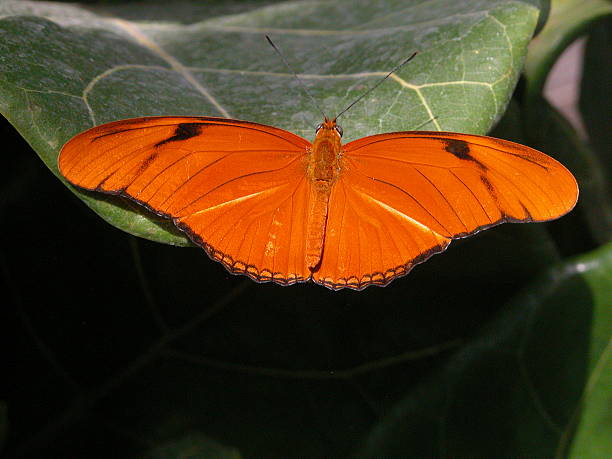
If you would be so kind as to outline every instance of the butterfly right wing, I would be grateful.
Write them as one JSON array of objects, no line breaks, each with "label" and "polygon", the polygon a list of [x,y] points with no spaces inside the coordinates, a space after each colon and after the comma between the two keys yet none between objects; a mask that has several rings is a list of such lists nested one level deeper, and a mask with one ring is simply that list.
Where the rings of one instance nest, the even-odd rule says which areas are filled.
[{"label": "butterfly right wing", "polygon": [[254,123],[220,118],[192,117],[149,117],[114,122],[95,127],[76,136],[63,147],[58,160],[60,171],[73,184],[86,189],[125,196],[161,215],[169,218],[197,244],[203,247],[212,259],[221,262],[230,272],[245,274],[257,281],[271,281],[287,284],[308,280],[310,273],[305,264],[305,231],[311,187],[305,176],[305,160],[311,143],[300,137],[280,129]]},{"label": "butterfly right wing", "polygon": [[563,165],[541,152],[519,144],[489,137],[445,132],[426,132],[412,131],[377,135],[353,141],[344,146],[342,173],[331,194],[322,262],[319,269],[313,276],[314,281],[334,289],[346,287],[360,289],[372,284],[384,285],[397,277],[407,274],[413,266],[444,250],[453,239],[465,237],[500,223],[545,221],[560,217],[573,208],[579,195],[575,178]]}]

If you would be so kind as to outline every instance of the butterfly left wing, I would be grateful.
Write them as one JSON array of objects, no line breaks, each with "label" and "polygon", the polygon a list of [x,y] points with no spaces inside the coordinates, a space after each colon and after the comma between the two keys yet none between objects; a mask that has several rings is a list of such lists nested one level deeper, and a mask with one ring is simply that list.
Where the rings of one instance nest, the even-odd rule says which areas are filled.
[{"label": "butterfly left wing", "polygon": [[301,137],[277,128],[243,121],[203,117],[149,117],[118,121],[95,127],[76,136],[63,147],[58,162],[61,173],[73,184],[85,189],[128,197],[160,215],[170,218],[214,259],[221,262],[230,272],[245,274],[258,281],[274,281],[285,285],[305,280],[311,275],[305,264],[305,232],[310,186],[304,175],[304,162],[310,143]]},{"label": "butterfly left wing", "polygon": [[334,289],[346,287],[360,289],[372,284],[385,285],[393,279],[408,273],[413,266],[446,249],[451,240],[468,236],[486,228],[505,222],[531,222],[555,219],[570,211],[576,203],[578,190],[574,176],[557,161],[538,151],[512,142],[487,137],[453,133],[412,131],[371,136],[348,143],[343,148],[343,162],[342,173],[331,194],[323,256],[319,269],[313,275],[314,281]]}]

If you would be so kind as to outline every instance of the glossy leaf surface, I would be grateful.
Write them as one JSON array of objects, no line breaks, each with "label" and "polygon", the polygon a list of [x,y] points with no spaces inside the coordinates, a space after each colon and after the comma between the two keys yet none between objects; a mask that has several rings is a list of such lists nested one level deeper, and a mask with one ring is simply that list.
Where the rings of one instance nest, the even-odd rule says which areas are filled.
[{"label": "glossy leaf surface", "polygon": [[[277,42],[324,111],[333,116],[412,52],[419,51],[419,57],[347,114],[343,122],[347,140],[378,133],[419,128],[484,134],[503,113],[518,77],[527,46],[538,19],[538,9],[526,1],[438,2],[437,6],[393,1],[378,2],[360,1],[332,5],[323,16],[317,3],[283,3],[267,6],[246,2],[242,8],[221,3],[207,9],[198,7],[178,20],[163,9],[118,7],[99,14],[78,5],[8,1],[0,5],[0,55],[5,56],[0,67],[0,112],[19,130],[55,174],[58,150],[70,137],[91,126],[123,118],[153,115],[188,115],[225,116],[277,126],[311,139],[321,116],[263,37],[266,32]],[[153,216],[127,205],[81,193],[80,197],[110,223],[135,235],[173,244],[186,244],[186,240]]]}]

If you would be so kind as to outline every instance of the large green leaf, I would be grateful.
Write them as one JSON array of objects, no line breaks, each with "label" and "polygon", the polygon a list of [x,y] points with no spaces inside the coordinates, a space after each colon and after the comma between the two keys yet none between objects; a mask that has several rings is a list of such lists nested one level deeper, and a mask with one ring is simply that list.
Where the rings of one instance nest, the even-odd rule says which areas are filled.
[{"label": "large green leaf", "polygon": [[527,80],[527,98],[528,102],[535,105],[541,95],[546,78],[557,58],[569,44],[586,31],[592,23],[612,13],[612,3],[606,0],[553,0],[547,24],[529,45],[529,50],[525,65],[525,73]]},{"label": "large green leaf", "polygon": [[[346,140],[382,132],[417,128],[484,133],[502,116],[520,72],[527,45],[538,21],[537,1],[505,0],[461,2],[450,0],[423,2],[353,0],[324,4],[314,1],[284,2],[262,7],[262,2],[212,3],[205,8],[184,3],[169,8],[145,2],[93,12],[78,5],[5,1],[0,6],[0,111],[19,131],[56,175],[58,149],[72,136],[89,127],[117,119],[149,115],[192,114],[233,117],[278,126],[309,138],[321,116],[262,36],[269,33],[299,73],[323,110],[331,116],[340,111],[396,64],[416,50],[421,54],[342,118]],[[107,221],[132,234],[167,243],[186,244],[186,240],[169,226],[132,205],[79,192],[80,197]]]},{"label": "large green leaf", "polygon": [[574,458],[610,457],[609,430],[612,424],[609,414],[610,348],[610,292],[612,288],[612,243],[598,250],[556,267],[518,295],[480,335],[449,360],[442,370],[424,381],[394,407],[373,430],[360,449],[359,458],[393,457],[514,458],[521,457],[538,458],[565,457],[583,404],[585,410],[574,449]]},{"label": "large green leaf", "polygon": [[[612,291],[612,244],[608,244],[596,252],[581,259],[582,264],[576,266],[590,286],[593,299],[592,327],[590,337],[588,357],[588,376],[584,390],[580,400],[581,404],[572,417],[570,428],[574,429],[577,423],[575,438],[572,444],[570,457],[576,459],[588,458],[593,459],[604,459],[612,456],[612,415],[609,410],[612,405],[612,343],[612,313],[610,292]],[[563,445],[568,450],[567,443]]]}]

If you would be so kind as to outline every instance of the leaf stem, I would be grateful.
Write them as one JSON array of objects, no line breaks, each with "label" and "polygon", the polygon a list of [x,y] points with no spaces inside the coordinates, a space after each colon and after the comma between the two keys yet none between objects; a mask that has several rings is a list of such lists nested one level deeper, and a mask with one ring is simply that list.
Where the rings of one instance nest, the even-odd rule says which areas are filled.
[{"label": "leaf stem", "polygon": [[136,237],[130,235],[128,239],[137,276],[147,304],[158,327],[162,334],[166,334],[169,332],[169,328],[165,321],[152,292],[146,276],[140,252],[139,243]]}]

